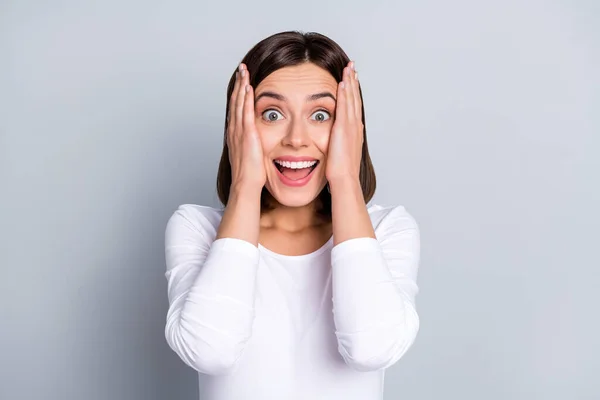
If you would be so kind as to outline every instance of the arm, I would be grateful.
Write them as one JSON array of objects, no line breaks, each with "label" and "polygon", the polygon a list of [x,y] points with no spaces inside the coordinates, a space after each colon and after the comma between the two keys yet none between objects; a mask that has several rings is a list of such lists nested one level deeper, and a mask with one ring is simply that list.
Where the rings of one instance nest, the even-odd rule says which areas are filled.
[{"label": "arm", "polygon": [[214,227],[198,213],[192,213],[182,205],[173,215],[167,225],[165,236],[169,307],[166,320],[165,337],[170,347],[187,365],[202,373],[213,375],[233,374],[247,342],[251,336],[254,317],[254,301],[259,253],[254,243],[258,240],[250,223],[259,216],[251,212],[259,206],[259,200],[241,202],[236,201],[239,197],[232,192],[230,203],[226,209],[215,241]]},{"label": "arm", "polygon": [[168,343],[186,364],[204,374],[219,375],[234,373],[247,342],[251,336],[255,312],[254,304],[259,256],[257,245],[260,227],[260,195],[266,179],[261,143],[255,124],[253,88],[249,85],[249,74],[243,63],[235,75],[235,83],[228,102],[226,142],[231,170],[232,182],[226,208],[217,232],[211,224],[200,216],[191,219],[181,208],[172,216],[168,223],[165,236],[169,306],[165,334]]},{"label": "arm", "polygon": [[413,344],[419,329],[419,318],[415,308],[415,297],[418,291],[416,282],[420,253],[420,236],[417,224],[403,207],[396,207],[385,216],[377,228],[377,240],[358,183],[341,183],[337,186],[331,183],[334,235],[335,246],[332,251],[333,296],[334,316],[339,352],[349,366],[358,371],[370,371],[387,368],[397,362]]}]

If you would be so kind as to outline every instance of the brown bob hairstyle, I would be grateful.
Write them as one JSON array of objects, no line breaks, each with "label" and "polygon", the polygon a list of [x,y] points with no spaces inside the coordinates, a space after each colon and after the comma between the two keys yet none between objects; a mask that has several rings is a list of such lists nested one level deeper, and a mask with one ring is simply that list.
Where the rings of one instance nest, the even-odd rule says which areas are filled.
[{"label": "brown bob hairstyle", "polygon": [[[305,33],[294,31],[286,31],[269,36],[258,43],[245,55],[241,62],[245,64],[249,72],[251,86],[255,88],[270,74],[282,68],[310,62],[326,70],[335,78],[338,83],[342,80],[343,70],[351,60],[338,44],[329,38],[321,34],[312,32]],[[376,185],[376,177],[368,150],[366,135],[366,125],[363,105],[362,110],[363,134],[364,138],[359,177],[365,203],[369,202],[375,193]],[[217,175],[217,193],[221,202],[226,206],[228,201],[232,179],[232,174],[227,143],[227,119],[225,118],[223,149]],[[323,189],[318,196],[320,205],[318,209],[320,214],[331,217],[331,195],[327,189]],[[261,211],[272,208],[273,198],[269,192],[264,187],[261,194]],[[228,83],[225,116],[229,115],[229,104],[235,82],[235,69]],[[359,87],[360,96],[362,102],[362,92]]]}]

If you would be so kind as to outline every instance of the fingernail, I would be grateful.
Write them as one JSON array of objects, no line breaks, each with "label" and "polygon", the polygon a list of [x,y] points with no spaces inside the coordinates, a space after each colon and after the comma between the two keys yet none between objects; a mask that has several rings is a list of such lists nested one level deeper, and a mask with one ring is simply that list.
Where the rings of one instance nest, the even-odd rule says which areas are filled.
[{"label": "fingernail", "polygon": [[351,67],[354,71],[355,69],[355,65],[354,61],[351,61]]},{"label": "fingernail", "polygon": [[241,71],[241,76],[244,77],[245,76],[245,72],[246,72],[243,68]]},{"label": "fingernail", "polygon": [[357,81],[358,79],[358,74],[359,73],[355,72],[354,76]]},{"label": "fingernail", "polygon": [[345,88],[345,83],[346,82],[342,81],[340,82],[340,86],[342,89]]},{"label": "fingernail", "polygon": [[241,63],[238,68],[240,72],[243,70],[243,67]]},{"label": "fingernail", "polygon": [[248,85],[246,85],[245,88],[246,93],[248,93],[250,89],[250,86]]}]

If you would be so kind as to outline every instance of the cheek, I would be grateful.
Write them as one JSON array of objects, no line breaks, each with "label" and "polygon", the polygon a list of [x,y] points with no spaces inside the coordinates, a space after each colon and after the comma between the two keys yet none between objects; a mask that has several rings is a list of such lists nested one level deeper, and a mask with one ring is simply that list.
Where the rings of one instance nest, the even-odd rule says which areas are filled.
[{"label": "cheek", "polygon": [[277,132],[274,132],[272,128],[268,128],[257,126],[257,129],[262,146],[264,156],[268,157],[272,151],[276,148],[279,142]]},{"label": "cheek", "polygon": [[328,150],[331,131],[331,127],[327,127],[329,128],[321,129],[313,135],[313,142],[320,152],[326,155]]}]

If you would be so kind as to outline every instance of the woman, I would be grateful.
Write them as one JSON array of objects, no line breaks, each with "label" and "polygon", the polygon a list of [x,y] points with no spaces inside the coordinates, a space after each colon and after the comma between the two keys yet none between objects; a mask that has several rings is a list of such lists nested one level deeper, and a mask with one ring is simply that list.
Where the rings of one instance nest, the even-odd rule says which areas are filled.
[{"label": "woman", "polygon": [[398,361],[414,342],[420,323],[415,307],[416,281],[420,250],[419,230],[415,221],[404,207],[366,206],[375,192],[375,176],[368,152],[361,92],[354,64],[334,41],[317,33],[283,32],[264,39],[248,52],[228,85],[224,146],[217,178],[217,191],[225,209],[182,204],[171,217],[166,227],[166,253],[169,306],[165,333],[168,344],[185,363],[199,372],[201,400],[328,399],[361,400],[382,399],[384,370]]}]

